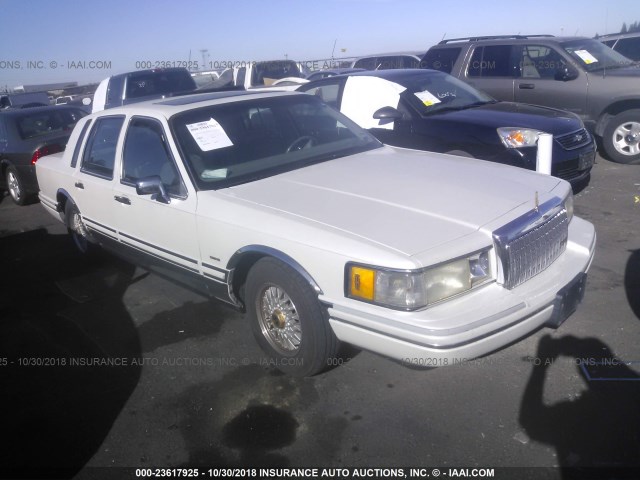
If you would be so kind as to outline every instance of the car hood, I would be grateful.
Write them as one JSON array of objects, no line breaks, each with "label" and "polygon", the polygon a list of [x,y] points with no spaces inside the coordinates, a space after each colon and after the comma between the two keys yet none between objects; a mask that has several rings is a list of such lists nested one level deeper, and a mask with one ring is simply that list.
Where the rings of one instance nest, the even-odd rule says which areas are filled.
[{"label": "car hood", "polygon": [[[527,202],[532,204],[538,191],[541,203],[558,183],[558,179],[519,169],[479,160],[401,149],[386,146],[372,151],[328,161],[264,179],[218,191],[224,195],[265,208],[279,215],[289,215],[315,223],[323,228],[335,229],[409,255],[414,255],[439,245],[473,233],[486,224],[508,213]],[[288,234],[294,237],[297,232],[293,231]]]},{"label": "car hood", "polygon": [[451,122],[466,123],[476,126],[480,125],[493,128],[506,127],[532,128],[556,135],[563,134],[575,131],[583,127],[579,118],[572,113],[556,109],[520,103],[508,102],[496,102],[461,110],[455,110],[439,113],[435,113],[429,117],[436,121],[445,119]]}]

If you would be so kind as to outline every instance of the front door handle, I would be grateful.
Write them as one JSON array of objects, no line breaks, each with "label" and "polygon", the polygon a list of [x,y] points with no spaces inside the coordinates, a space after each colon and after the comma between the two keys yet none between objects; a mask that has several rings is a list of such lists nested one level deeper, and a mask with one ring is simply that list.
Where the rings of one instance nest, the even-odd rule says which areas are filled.
[{"label": "front door handle", "polygon": [[75,182],[75,187],[80,189],[84,189],[84,187],[83,183],[79,182]]},{"label": "front door handle", "polygon": [[129,198],[124,196],[114,196],[114,199],[119,202],[127,205],[131,205],[131,202]]},{"label": "front door handle", "polygon": [[535,87],[535,85],[534,84],[526,83],[522,83],[518,85],[519,90],[520,89],[534,89]]}]

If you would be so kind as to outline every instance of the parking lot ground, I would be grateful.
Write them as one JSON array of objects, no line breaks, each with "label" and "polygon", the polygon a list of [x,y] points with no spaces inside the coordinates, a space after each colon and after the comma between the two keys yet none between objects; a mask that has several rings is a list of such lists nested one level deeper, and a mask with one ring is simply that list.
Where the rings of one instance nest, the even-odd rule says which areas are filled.
[{"label": "parking lot ground", "polygon": [[338,367],[312,378],[298,379],[281,374],[259,351],[244,315],[102,253],[88,260],[76,254],[64,229],[37,204],[18,208],[5,196],[0,203],[0,373],[3,444],[0,453],[0,468],[64,467],[61,477],[94,478],[98,467],[135,467],[142,468],[204,466],[247,467],[416,467],[467,468],[532,467],[514,474],[519,478],[567,478],[584,468],[620,469],[618,475],[640,475],[640,166],[619,165],[598,158],[590,185],[576,196],[575,213],[595,224],[598,236],[597,252],[589,274],[585,299],[578,309],[558,330],[543,329],[508,347],[483,358],[432,369],[417,369],[365,351],[352,351]]}]

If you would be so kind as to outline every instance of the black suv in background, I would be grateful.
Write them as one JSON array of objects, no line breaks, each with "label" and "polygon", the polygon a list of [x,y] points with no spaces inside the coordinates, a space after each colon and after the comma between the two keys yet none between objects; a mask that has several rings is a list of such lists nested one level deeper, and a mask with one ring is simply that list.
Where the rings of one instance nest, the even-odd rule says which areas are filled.
[{"label": "black suv in background", "polygon": [[640,61],[640,32],[634,32],[630,33],[623,33],[603,35],[596,39],[600,41],[609,47],[632,60],[636,61]]},{"label": "black suv in background", "polygon": [[600,139],[605,152],[610,159],[622,163],[640,163],[640,69],[637,64],[596,40],[582,37],[556,37],[548,35],[473,37],[444,40],[429,50],[422,59],[421,67],[447,72],[500,100],[533,104],[564,109],[579,115],[587,127]]},{"label": "black suv in background", "polygon": [[177,94],[195,91],[197,86],[187,69],[180,67],[171,68],[142,70],[124,73],[109,77],[100,82],[94,94],[92,106],[92,113],[106,109],[143,101],[156,99]]}]

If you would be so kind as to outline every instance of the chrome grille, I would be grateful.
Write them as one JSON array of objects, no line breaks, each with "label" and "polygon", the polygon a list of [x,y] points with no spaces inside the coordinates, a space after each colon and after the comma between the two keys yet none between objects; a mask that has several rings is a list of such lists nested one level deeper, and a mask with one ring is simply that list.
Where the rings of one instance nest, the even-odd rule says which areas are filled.
[{"label": "chrome grille", "polygon": [[561,145],[563,149],[568,150],[572,150],[586,145],[590,143],[591,139],[590,135],[585,128],[563,135],[554,137],[555,141],[556,141]]},{"label": "chrome grille", "polygon": [[566,211],[562,205],[557,205],[544,215],[534,212],[522,217],[493,233],[502,269],[502,283],[507,289],[512,289],[530,279],[546,269],[550,265],[563,253],[566,247],[568,236],[568,219]]}]

